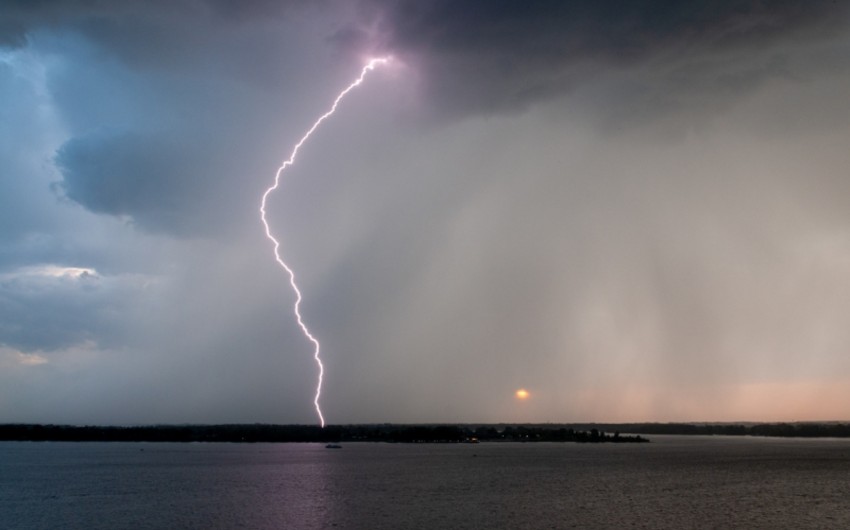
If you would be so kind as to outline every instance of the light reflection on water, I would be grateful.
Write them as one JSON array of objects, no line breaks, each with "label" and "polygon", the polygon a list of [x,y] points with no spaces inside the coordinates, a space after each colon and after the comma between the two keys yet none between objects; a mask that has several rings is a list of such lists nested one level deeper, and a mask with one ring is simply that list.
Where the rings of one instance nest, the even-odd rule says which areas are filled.
[{"label": "light reflection on water", "polygon": [[487,527],[556,528],[584,527],[685,528],[728,527],[769,528],[850,528],[850,440],[798,440],[753,438],[652,436],[653,444],[593,445],[541,443],[535,444],[418,445],[350,443],[341,450],[328,450],[319,444],[156,444],[134,443],[0,443],[0,528],[476,528]]}]

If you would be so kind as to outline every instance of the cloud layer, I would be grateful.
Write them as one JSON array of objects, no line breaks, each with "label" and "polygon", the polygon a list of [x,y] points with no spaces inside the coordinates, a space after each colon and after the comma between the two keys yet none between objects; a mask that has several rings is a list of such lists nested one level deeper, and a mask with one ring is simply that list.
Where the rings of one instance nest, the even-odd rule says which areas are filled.
[{"label": "cloud layer", "polygon": [[[850,378],[848,361],[850,222],[848,198],[850,53],[847,4],[834,2],[482,2],[239,2],[185,1],[162,3],[66,2],[6,3],[0,38],[0,187],[0,421],[105,422],[311,422],[316,366],[291,314],[292,295],[258,221],[258,200],[296,140],[374,53],[392,53],[393,66],[374,72],[304,148],[269,203],[270,220],[305,293],[304,316],[322,343],[327,370],[323,402],[329,421],[579,421],[821,419],[850,413],[832,403]],[[516,389],[526,388],[532,397],[517,402]]]}]

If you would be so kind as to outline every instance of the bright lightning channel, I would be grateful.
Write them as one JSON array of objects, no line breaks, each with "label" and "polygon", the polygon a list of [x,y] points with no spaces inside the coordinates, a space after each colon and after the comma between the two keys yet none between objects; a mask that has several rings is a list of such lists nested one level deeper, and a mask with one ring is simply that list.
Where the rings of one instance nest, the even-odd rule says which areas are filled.
[{"label": "bright lightning channel", "polygon": [[335,112],[342,99],[351,91],[363,82],[368,72],[374,70],[377,66],[386,64],[390,61],[389,57],[371,59],[363,68],[358,78],[339,94],[328,111],[318,118],[312,126],[303,136],[294,147],[288,160],[284,161],[277,171],[273,183],[263,194],[260,207],[261,220],[264,226],[266,237],[273,243],[275,260],[288,273],[291,286],[296,295],[296,300],[294,304],[294,312],[297,322],[305,336],[314,345],[314,352],[313,356],[318,366],[319,371],[314,404],[322,429],[325,425],[325,421],[320,405],[320,401],[324,372],[324,367],[320,355],[320,344],[318,340],[309,330],[302,318],[300,311],[300,305],[302,301],[302,294],[295,281],[295,275],[293,271],[282,258],[279,251],[280,243],[273,235],[267,219],[267,200],[270,194],[279,187],[282,172],[294,163],[299,150],[321,124]]}]

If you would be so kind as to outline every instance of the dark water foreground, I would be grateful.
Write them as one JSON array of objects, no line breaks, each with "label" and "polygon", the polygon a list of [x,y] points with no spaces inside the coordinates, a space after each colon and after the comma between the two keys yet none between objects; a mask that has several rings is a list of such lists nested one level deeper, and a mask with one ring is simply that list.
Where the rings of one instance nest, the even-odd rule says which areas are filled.
[{"label": "dark water foreground", "polygon": [[348,443],[340,450],[330,450],[319,444],[114,443],[0,442],[0,527],[5,529],[68,528],[516,528],[850,528],[850,440],[806,440],[656,436],[651,444],[394,444]]}]

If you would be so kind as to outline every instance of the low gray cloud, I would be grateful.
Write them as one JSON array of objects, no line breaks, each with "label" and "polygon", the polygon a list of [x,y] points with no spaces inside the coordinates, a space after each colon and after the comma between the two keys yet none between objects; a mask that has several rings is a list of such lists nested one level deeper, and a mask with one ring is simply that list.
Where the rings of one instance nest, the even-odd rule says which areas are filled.
[{"label": "low gray cloud", "polygon": [[24,352],[46,352],[71,348],[91,341],[103,348],[123,347],[124,320],[128,306],[137,297],[145,282],[145,278],[121,277],[102,277],[95,270],[54,266],[40,266],[20,269],[0,275],[0,343]]}]

